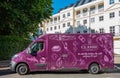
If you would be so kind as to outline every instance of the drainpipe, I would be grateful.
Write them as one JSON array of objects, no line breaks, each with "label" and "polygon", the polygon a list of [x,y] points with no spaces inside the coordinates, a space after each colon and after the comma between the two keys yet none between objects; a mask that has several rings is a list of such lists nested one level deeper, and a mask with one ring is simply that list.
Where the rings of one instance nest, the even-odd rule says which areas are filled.
[{"label": "drainpipe", "polygon": [[76,13],[74,7],[73,8],[73,33],[77,32],[75,30],[75,24],[76,20],[75,19]]}]

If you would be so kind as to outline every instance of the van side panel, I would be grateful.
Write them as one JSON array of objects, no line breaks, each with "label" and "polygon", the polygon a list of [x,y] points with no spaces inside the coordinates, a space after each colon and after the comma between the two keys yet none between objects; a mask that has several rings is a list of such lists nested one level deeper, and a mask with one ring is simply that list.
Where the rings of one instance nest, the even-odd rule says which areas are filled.
[{"label": "van side panel", "polygon": [[114,60],[113,47],[113,38],[111,34],[51,34],[49,35],[48,36],[48,53],[50,64],[49,69],[51,70],[55,70],[63,68],[73,68],[88,69],[90,64],[94,62],[95,62],[99,64],[101,68],[113,68],[114,64]]}]

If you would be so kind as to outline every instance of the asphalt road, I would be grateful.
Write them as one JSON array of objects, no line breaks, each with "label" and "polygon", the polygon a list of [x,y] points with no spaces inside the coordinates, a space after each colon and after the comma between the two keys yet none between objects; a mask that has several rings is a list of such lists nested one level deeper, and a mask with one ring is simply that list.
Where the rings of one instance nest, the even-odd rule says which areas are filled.
[{"label": "asphalt road", "polygon": [[65,72],[61,72],[55,71],[57,72],[53,71],[55,72],[33,72],[29,74],[25,75],[19,75],[16,73],[11,72],[10,68],[9,67],[3,68],[0,69],[0,78],[120,78],[120,64],[116,64],[114,69],[110,70],[112,69],[106,70],[105,71],[98,74],[92,75],[94,74],[90,74],[86,71],[73,71]]}]

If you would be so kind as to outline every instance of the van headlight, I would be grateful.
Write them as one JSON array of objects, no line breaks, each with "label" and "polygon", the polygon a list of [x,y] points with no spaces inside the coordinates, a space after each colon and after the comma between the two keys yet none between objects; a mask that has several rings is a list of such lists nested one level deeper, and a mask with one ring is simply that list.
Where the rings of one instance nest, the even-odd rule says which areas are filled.
[{"label": "van headlight", "polygon": [[18,57],[17,53],[16,56],[15,54],[12,58],[13,61],[13,59]]}]

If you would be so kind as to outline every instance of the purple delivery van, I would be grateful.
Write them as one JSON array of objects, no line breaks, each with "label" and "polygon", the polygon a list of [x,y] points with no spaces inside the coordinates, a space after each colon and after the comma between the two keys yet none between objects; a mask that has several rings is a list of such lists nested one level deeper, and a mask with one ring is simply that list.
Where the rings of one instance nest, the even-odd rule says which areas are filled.
[{"label": "purple delivery van", "polygon": [[28,73],[31,71],[51,71],[58,70],[71,69],[88,70],[90,74],[95,74],[99,72],[101,70],[109,68],[109,69],[114,67],[114,63],[113,44],[113,38],[112,34],[105,33],[107,34],[48,34],[40,36],[39,38],[34,41],[23,51],[17,54],[12,57],[11,66],[11,70],[16,72],[21,75],[23,75]]}]

